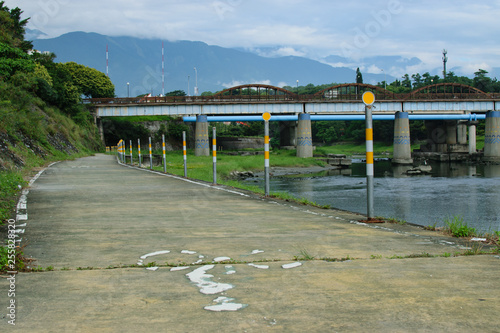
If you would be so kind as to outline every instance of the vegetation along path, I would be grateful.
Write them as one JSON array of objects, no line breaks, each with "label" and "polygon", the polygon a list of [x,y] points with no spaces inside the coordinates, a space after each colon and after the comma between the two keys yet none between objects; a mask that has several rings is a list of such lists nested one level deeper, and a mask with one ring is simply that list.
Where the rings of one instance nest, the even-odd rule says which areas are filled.
[{"label": "vegetation along path", "polygon": [[[414,227],[394,224],[366,225],[359,222],[364,216],[339,211],[296,205],[221,186],[215,186],[118,164],[114,156],[99,155],[56,164],[45,170],[33,184],[27,197],[27,219],[23,239],[27,244],[25,255],[34,257],[35,272],[18,274],[15,279],[16,325],[26,331],[127,331],[138,330],[180,332],[191,331],[217,332],[310,331],[472,331],[492,332],[499,330],[500,262],[497,254],[465,256],[467,244]],[[0,278],[0,292],[6,296],[10,281]],[[2,330],[8,325],[6,316],[0,313]],[[7,308],[6,298],[2,296],[2,309]]]}]

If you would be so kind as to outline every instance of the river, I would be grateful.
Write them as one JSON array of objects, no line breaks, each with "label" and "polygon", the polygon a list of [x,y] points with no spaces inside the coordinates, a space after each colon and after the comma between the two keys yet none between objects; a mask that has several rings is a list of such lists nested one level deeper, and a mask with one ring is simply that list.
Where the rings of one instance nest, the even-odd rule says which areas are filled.
[{"label": "river", "polygon": [[[500,230],[500,165],[478,165],[438,163],[431,164],[432,170],[430,175],[407,176],[404,172],[408,167],[394,166],[388,161],[376,161],[375,166],[374,195],[374,215],[401,220],[420,225],[441,227],[445,225],[445,219],[460,215],[466,223],[480,232],[491,232]],[[367,210],[366,197],[366,181],[365,164],[354,160],[351,169],[326,171],[319,174],[296,176],[272,177],[270,184],[271,192],[283,191],[315,202],[322,205],[329,205],[334,208],[365,214]]]}]

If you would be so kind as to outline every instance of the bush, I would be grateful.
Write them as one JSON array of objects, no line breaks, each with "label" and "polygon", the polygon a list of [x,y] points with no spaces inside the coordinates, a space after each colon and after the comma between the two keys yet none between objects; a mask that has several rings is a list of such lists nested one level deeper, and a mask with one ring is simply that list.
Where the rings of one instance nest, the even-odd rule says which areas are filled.
[{"label": "bush", "polygon": [[454,216],[453,218],[449,218],[449,217],[445,219],[446,230],[450,233],[455,237],[471,237],[475,235],[476,233],[476,229],[467,225],[461,216]]}]

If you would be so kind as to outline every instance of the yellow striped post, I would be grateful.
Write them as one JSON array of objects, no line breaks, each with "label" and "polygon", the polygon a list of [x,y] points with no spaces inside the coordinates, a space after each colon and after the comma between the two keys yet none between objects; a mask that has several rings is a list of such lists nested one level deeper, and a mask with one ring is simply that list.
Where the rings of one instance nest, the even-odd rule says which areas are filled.
[{"label": "yellow striped post", "polygon": [[216,127],[213,127],[213,137],[212,141],[213,149],[213,184],[217,184],[217,155],[216,150],[217,152],[216,139]]},{"label": "yellow striped post", "polygon": [[130,141],[130,147],[129,145],[130,153],[130,163],[132,166],[133,162],[133,149],[132,140],[128,140]]},{"label": "yellow striped post", "polygon": [[187,151],[186,146],[187,148],[186,141],[186,133],[187,132],[183,131],[183,153],[184,171],[184,177],[187,178]]},{"label": "yellow striped post", "polygon": [[149,153],[150,165],[150,169],[153,170],[153,166],[152,151],[151,137],[149,137]]},{"label": "yellow striped post", "polygon": [[165,173],[167,172],[166,169],[166,154],[165,139],[165,135],[162,135],[162,143],[163,159],[163,168]]},{"label": "yellow striped post", "polygon": [[362,96],[363,103],[365,104],[366,130],[366,163],[367,185],[367,214],[368,220],[373,219],[374,215],[373,211],[374,203],[373,197],[374,187],[373,183],[374,179],[374,165],[373,142],[373,135],[372,112],[372,106],[375,101],[375,96],[373,92],[367,91]]},{"label": "yellow striped post", "polygon": [[142,167],[141,151],[140,139],[138,139],[138,151],[139,163],[139,167]]},{"label": "yellow striped post", "polygon": [[269,121],[271,118],[271,114],[266,112],[262,116],[265,122],[265,139],[264,143],[265,147],[265,155],[264,153],[265,161],[265,196],[269,196],[270,192],[270,185],[269,170],[270,166],[269,157],[269,149],[270,151],[269,142],[270,144],[269,135]]}]

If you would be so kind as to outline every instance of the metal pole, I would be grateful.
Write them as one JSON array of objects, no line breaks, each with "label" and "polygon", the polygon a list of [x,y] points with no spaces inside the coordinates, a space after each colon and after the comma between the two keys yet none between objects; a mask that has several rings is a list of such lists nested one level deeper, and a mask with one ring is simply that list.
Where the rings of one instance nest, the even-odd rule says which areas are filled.
[{"label": "metal pole", "polygon": [[150,138],[149,136],[149,150],[150,166],[151,171],[153,168],[152,151],[151,136]]},{"label": "metal pole", "polygon": [[374,194],[374,165],[373,142],[373,136],[372,113],[372,109],[371,105],[365,106],[366,122],[366,163],[367,185],[367,215],[368,219],[374,218],[374,200],[373,202]]},{"label": "metal pole", "polygon": [[269,121],[265,119],[265,197],[269,196],[270,192],[270,188],[269,169],[270,165],[269,160]]},{"label": "metal pole", "polygon": [[141,152],[140,139],[138,139],[138,152],[139,166],[141,169],[142,165]]},{"label": "metal pole", "polygon": [[187,178],[187,160],[186,143],[186,133],[187,132],[183,131],[183,152],[184,170],[184,177]]},{"label": "metal pole", "polygon": [[216,127],[213,127],[213,183],[214,185],[217,184],[217,155],[216,136]]},{"label": "metal pole", "polygon": [[128,140],[130,141],[130,163],[132,166],[133,162],[133,151],[132,140]]},{"label": "metal pole", "polygon": [[163,165],[164,173],[168,172],[165,170],[167,169],[166,162],[166,158],[165,141],[165,135],[162,135],[162,140],[163,156]]}]

